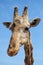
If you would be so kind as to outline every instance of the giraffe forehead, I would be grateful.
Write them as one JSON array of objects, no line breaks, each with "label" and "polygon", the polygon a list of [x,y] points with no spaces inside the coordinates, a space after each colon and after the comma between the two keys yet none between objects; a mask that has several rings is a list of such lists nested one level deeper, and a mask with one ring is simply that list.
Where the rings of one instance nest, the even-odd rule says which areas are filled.
[{"label": "giraffe forehead", "polygon": [[25,18],[21,16],[19,16],[15,18],[15,21],[20,21],[20,23],[27,24],[31,25],[30,24],[28,21],[28,18]]},{"label": "giraffe forehead", "polygon": [[14,19],[17,20],[23,20],[23,17],[22,16],[18,16]]},{"label": "giraffe forehead", "polygon": [[22,17],[23,16],[18,16],[14,19],[17,20],[28,20],[28,16],[26,19],[26,16]]}]

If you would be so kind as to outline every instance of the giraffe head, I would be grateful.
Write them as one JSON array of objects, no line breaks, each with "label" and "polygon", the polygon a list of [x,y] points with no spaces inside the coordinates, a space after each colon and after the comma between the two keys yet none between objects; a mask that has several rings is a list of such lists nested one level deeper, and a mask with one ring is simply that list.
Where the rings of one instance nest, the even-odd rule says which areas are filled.
[{"label": "giraffe head", "polygon": [[[30,37],[29,30],[28,29],[32,27],[34,27],[38,25],[40,21],[40,18],[38,18],[34,19],[31,23],[28,19],[28,8],[26,7],[24,8],[23,15],[21,16],[18,15],[18,8],[16,6],[14,9],[14,18],[13,23],[9,22],[3,22],[4,25],[12,31],[12,34],[9,46],[7,52],[9,56],[13,56],[17,54],[20,48],[23,44],[26,44]],[[24,33],[24,31],[25,31],[25,32]],[[26,31],[27,31],[27,32],[26,33]]]}]

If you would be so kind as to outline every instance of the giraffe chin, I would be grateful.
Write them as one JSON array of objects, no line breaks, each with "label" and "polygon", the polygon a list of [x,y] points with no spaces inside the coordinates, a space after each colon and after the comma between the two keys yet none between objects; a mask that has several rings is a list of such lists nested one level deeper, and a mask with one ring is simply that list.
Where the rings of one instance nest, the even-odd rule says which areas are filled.
[{"label": "giraffe chin", "polygon": [[16,51],[11,51],[7,52],[8,56],[14,56],[18,54],[18,53],[17,49]]}]

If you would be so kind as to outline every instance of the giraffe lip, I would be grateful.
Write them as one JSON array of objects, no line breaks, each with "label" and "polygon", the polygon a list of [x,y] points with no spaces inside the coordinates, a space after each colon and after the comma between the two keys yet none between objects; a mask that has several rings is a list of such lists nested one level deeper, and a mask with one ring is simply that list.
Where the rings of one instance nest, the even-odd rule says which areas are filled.
[{"label": "giraffe lip", "polygon": [[17,55],[18,52],[14,51],[11,51],[9,52],[6,53],[10,56],[14,56]]},{"label": "giraffe lip", "polygon": [[9,56],[14,56],[14,54],[11,50],[11,52],[7,52]]}]

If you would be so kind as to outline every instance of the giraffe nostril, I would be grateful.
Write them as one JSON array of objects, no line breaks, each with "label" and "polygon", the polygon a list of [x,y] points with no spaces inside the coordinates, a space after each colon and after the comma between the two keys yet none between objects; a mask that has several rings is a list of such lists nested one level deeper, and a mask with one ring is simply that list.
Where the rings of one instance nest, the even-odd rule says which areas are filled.
[{"label": "giraffe nostril", "polygon": [[7,52],[9,56],[13,56],[14,55],[13,51],[7,51]]},{"label": "giraffe nostril", "polygon": [[11,48],[8,48],[7,53],[9,56],[13,56],[13,52]]},{"label": "giraffe nostril", "polygon": [[13,52],[12,51],[8,54],[11,56],[13,56]]},{"label": "giraffe nostril", "polygon": [[7,51],[7,53],[9,56],[13,56],[17,55],[17,54],[19,50],[19,46],[17,44],[17,47],[14,43],[13,45],[9,45],[9,47]]},{"label": "giraffe nostril", "polygon": [[16,45],[14,43],[13,47],[15,48]]}]

